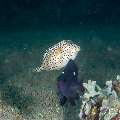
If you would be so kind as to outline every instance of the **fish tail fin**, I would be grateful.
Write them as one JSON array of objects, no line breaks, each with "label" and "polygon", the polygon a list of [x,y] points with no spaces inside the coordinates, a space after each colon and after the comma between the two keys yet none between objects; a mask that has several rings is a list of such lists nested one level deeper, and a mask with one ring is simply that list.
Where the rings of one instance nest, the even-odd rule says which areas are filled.
[{"label": "fish tail fin", "polygon": [[41,67],[37,67],[33,69],[33,72],[40,72],[44,69]]}]

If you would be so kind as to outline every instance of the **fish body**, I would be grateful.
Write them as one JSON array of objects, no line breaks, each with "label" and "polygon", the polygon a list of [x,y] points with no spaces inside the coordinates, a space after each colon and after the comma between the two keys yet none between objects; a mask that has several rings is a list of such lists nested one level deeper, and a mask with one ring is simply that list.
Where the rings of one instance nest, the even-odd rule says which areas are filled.
[{"label": "fish body", "polygon": [[79,79],[77,79],[78,73],[78,69],[76,65],[72,59],[71,58],[62,72],[57,79],[57,87],[59,95],[60,100],[60,104],[63,106],[66,102],[67,101],[69,101],[71,105],[75,105],[75,100],[79,98],[79,94],[84,92],[84,88],[81,82],[77,80]]},{"label": "fish body", "polygon": [[71,40],[64,40],[60,42],[49,48],[48,47],[48,51],[47,49],[46,52],[43,56],[43,61],[41,65],[41,66],[36,68],[35,71],[40,72],[42,70],[48,70],[46,71],[53,70],[58,70],[66,66],[66,65],[70,59],[74,60],[75,59],[77,55],[80,50],[80,47],[72,42]]}]

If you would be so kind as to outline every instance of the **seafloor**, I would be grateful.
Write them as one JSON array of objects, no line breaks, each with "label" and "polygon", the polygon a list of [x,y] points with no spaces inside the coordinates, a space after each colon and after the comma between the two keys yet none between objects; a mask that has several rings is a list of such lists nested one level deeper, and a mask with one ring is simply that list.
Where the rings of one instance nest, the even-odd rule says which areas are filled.
[{"label": "seafloor", "polygon": [[79,120],[78,114],[79,114],[80,105],[79,101],[75,107],[66,104],[63,108],[59,104],[59,100],[56,91],[56,79],[62,70],[56,71],[44,71],[37,73],[32,72],[33,68],[41,64],[43,54],[47,48],[64,39],[68,39],[72,40],[82,48],[75,60],[79,68],[79,80],[87,81],[89,79],[95,80],[102,87],[104,87],[105,81],[110,80],[114,80],[119,73],[120,75],[120,26],[95,26],[93,27],[69,28],[64,30],[60,29],[39,30],[17,31],[10,31],[4,32],[4,31],[0,33],[0,120]]}]

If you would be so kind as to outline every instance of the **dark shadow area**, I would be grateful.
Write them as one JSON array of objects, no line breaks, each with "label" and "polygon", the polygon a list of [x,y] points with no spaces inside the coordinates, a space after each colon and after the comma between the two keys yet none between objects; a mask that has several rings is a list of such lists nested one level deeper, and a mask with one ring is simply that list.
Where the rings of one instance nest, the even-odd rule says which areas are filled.
[{"label": "dark shadow area", "polygon": [[79,115],[81,102],[80,101],[78,102],[77,103],[75,106],[70,106],[72,105],[67,104],[63,107],[64,111],[63,109],[64,112],[63,115],[64,113],[64,119],[62,120],[80,120],[79,116],[77,115]]},{"label": "dark shadow area", "polygon": [[71,27],[84,25],[97,24],[104,24],[102,25],[109,24],[119,24],[120,18],[119,13],[120,15],[120,1],[118,0],[115,1],[111,0],[90,0],[92,1],[86,0],[78,0],[74,1],[64,0],[51,0],[53,1],[45,0],[17,0],[19,1],[14,0],[8,1],[10,0],[3,0],[5,1],[0,1],[0,23],[1,29],[9,29],[9,31],[14,28],[15,29],[23,29],[21,30],[28,29],[40,29],[42,30],[57,27],[63,27],[61,28],[68,27],[72,26]]}]

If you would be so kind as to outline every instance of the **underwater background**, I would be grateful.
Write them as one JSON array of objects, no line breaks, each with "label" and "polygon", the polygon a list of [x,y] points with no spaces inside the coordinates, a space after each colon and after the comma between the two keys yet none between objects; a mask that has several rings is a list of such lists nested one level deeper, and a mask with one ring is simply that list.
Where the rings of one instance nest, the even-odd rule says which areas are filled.
[{"label": "underwater background", "polygon": [[51,71],[42,71],[38,73],[31,72],[35,67],[40,65],[42,61],[43,55],[46,49],[51,46],[63,40],[71,40],[82,48],[75,60],[76,63],[79,69],[79,74],[78,78],[84,82],[90,79],[96,81],[103,88],[106,80],[114,80],[118,74],[120,74],[120,0],[77,0],[73,1],[67,0],[23,0],[5,0],[0,2],[0,120],[79,120],[78,116],[80,109],[80,105],[79,101],[75,107],[71,106],[67,104],[63,107],[60,106],[58,96],[57,97],[56,78],[60,75],[61,70]]}]

